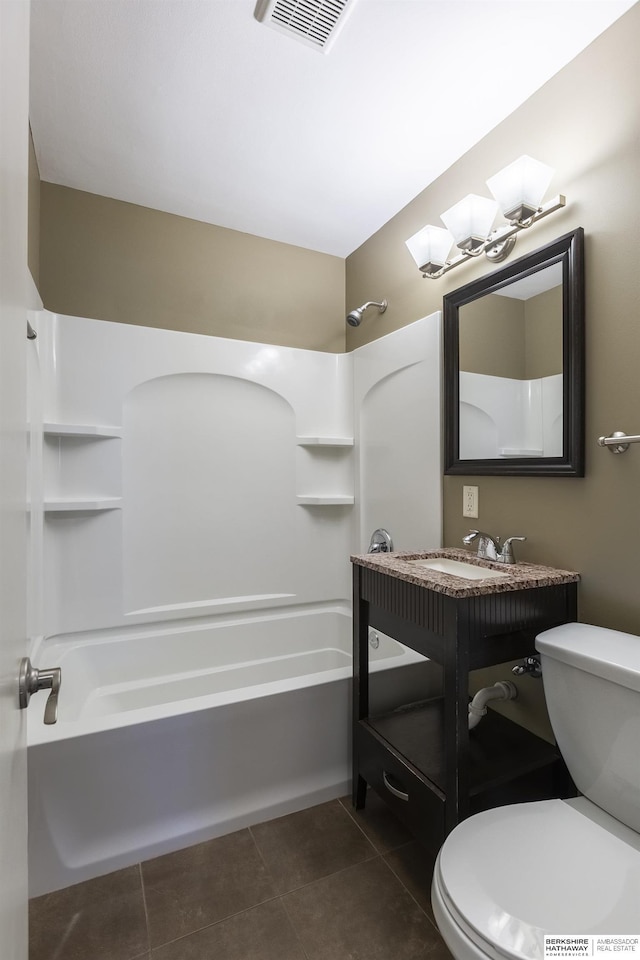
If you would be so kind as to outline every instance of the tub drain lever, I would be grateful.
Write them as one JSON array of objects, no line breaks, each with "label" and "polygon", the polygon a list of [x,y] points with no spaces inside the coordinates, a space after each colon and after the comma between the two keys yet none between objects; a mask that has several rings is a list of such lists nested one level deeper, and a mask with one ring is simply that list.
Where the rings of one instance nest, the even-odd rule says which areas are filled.
[{"label": "tub drain lever", "polygon": [[49,725],[57,722],[57,715],[58,697],[61,684],[61,668],[55,668],[39,670],[33,667],[28,656],[21,660],[19,675],[19,705],[22,710],[29,705],[32,694],[44,689],[52,690],[46,702],[44,717],[44,723]]}]

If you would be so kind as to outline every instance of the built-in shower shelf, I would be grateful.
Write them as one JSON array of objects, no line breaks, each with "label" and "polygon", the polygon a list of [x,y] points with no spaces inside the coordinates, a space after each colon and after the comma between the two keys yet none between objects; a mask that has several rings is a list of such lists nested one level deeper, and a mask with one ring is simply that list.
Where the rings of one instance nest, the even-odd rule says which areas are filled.
[{"label": "built-in shower shelf", "polygon": [[297,436],[296,441],[299,446],[315,447],[352,447],[354,444],[354,437],[338,437],[318,436],[314,437],[308,436]]},{"label": "built-in shower shelf", "polygon": [[45,422],[43,426],[44,435],[58,437],[68,437],[82,439],[107,438],[120,438],[122,435],[122,428],[118,426],[69,423]]},{"label": "built-in shower shelf", "polygon": [[544,452],[542,449],[536,448],[499,448],[498,452],[500,456],[505,458],[512,457],[516,458],[521,457],[539,457],[543,456]]},{"label": "built-in shower shelf", "polygon": [[309,506],[324,506],[347,505],[353,505],[356,499],[352,496],[332,495],[328,496],[316,495],[304,495],[296,497],[298,505]]},{"label": "built-in shower shelf", "polygon": [[[299,447],[307,448],[308,453],[302,454],[299,462],[298,489],[316,488],[332,490],[346,490],[353,489],[351,458],[354,442],[354,437],[321,435],[323,436],[296,436],[296,442]],[[305,506],[343,506],[354,505],[354,496],[350,494],[300,494],[296,499],[297,504]]]},{"label": "built-in shower shelf", "polygon": [[[71,422],[45,421],[43,425],[44,438],[58,442],[45,444],[45,459],[44,476],[45,482],[44,511],[46,515],[92,514],[121,509],[122,497],[91,495],[97,486],[104,486],[105,477],[115,473],[112,463],[112,449],[86,441],[117,439],[122,438],[122,426]],[[70,488],[76,496],[49,495],[54,492],[63,491]],[[88,496],[77,495],[77,492],[87,489]]]},{"label": "built-in shower shelf", "polygon": [[117,509],[121,509],[122,505],[122,498],[104,497],[105,498],[77,498],[47,499],[44,503],[44,509],[46,513],[92,513]]}]

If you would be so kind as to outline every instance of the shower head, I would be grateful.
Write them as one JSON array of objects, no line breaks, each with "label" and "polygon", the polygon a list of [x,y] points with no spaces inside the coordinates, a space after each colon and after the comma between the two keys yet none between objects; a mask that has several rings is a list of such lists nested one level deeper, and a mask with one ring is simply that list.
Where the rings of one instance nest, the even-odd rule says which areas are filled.
[{"label": "shower head", "polygon": [[373,306],[378,307],[380,314],[384,313],[388,304],[386,299],[379,302],[370,301],[355,309],[348,314],[346,318],[347,324],[356,327],[360,325],[364,313],[369,307]]}]

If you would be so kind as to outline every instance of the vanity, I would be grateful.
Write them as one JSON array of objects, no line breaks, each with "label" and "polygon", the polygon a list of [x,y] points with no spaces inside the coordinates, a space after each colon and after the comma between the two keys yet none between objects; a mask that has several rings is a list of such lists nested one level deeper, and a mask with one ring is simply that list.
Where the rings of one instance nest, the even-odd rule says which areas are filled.
[{"label": "vanity", "polygon": [[[526,563],[502,564],[478,559],[461,548],[420,552],[353,555],[353,805],[358,808],[365,806],[367,784],[375,790],[429,851],[435,854],[454,825],[475,812],[508,803],[576,794],[557,747],[491,709],[471,732],[468,725],[469,671],[533,655],[535,635],[544,630],[577,619],[577,573]],[[369,627],[378,629],[440,665],[442,672],[441,694],[379,715],[369,715]]]}]

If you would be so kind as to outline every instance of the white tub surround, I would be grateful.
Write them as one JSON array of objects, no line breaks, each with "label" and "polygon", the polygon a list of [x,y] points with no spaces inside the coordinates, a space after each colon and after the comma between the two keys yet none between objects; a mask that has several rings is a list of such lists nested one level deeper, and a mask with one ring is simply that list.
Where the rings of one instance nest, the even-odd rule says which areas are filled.
[{"label": "white tub surround", "polygon": [[349,599],[349,553],[358,548],[362,514],[363,540],[381,523],[392,530],[399,546],[440,545],[439,408],[439,314],[424,319],[346,356],[48,314],[45,310],[35,320],[42,385],[43,458],[31,500],[44,517],[43,558],[43,631],[44,636],[196,616]]},{"label": "white tub surround", "polygon": [[[349,697],[351,668],[350,553],[364,548],[376,526],[391,529],[398,549],[439,545],[441,528],[439,367],[440,316],[430,316],[349,355],[336,355],[43,313],[35,317],[38,380],[31,385],[43,408],[32,410],[31,526],[37,548],[33,561],[34,666],[63,668],[57,725],[42,725],[43,702],[28,711],[32,896],[349,792]],[[377,693],[388,702],[424,668],[395,645]],[[413,689],[421,697],[427,682],[423,676]]]},{"label": "white tub surround", "polygon": [[550,457],[562,455],[562,374],[533,379],[514,379],[460,371],[459,377],[460,407],[460,459],[488,459],[518,457]]}]

